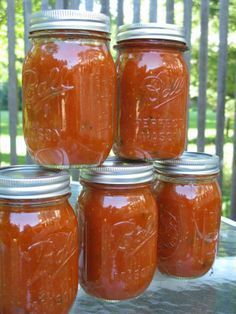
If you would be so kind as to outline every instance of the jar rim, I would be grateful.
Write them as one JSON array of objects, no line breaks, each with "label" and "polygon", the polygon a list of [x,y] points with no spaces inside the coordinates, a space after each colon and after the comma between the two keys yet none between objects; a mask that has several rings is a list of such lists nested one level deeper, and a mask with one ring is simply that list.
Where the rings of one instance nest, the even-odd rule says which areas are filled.
[{"label": "jar rim", "polygon": [[46,169],[40,166],[34,165],[20,165],[16,166],[5,167],[0,169],[0,199],[37,199],[50,198],[65,195],[70,193],[70,176],[68,171],[64,170],[63,171],[56,169]]},{"label": "jar rim", "polygon": [[110,21],[109,17],[101,13],[97,13],[88,11],[76,10],[46,10],[34,13],[32,13],[30,21],[29,32],[30,34],[36,31],[43,30],[58,30],[62,29],[87,30],[108,33],[110,32]]},{"label": "jar rim", "polygon": [[80,180],[94,183],[107,184],[117,185],[136,184],[148,182],[152,181],[153,177],[153,167],[152,163],[141,161],[129,161],[118,158],[114,156],[110,156],[101,166],[89,168],[85,168],[81,170],[80,175]]},{"label": "jar rim", "polygon": [[182,28],[176,25],[172,24],[149,23],[135,23],[123,25],[118,28],[117,37],[117,43],[128,40],[139,39],[161,39],[165,40],[181,42],[181,43],[186,44],[186,40],[184,34],[184,32]]},{"label": "jar rim", "polygon": [[175,159],[165,159],[167,160],[162,159],[154,161],[154,167],[155,171],[159,174],[177,176],[182,176],[186,175],[195,176],[208,176],[217,175],[220,170],[219,158],[217,155],[213,155],[205,153],[195,152],[191,152],[185,151],[179,158]]}]

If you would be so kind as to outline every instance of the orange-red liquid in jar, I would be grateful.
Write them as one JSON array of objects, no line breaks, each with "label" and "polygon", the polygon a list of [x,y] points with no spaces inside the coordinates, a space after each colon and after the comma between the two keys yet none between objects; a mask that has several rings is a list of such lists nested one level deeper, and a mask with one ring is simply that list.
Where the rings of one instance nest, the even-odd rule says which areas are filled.
[{"label": "orange-red liquid in jar", "polygon": [[72,208],[67,201],[68,196],[64,196],[53,200],[51,199],[40,201],[25,200],[17,201],[0,199],[0,313],[7,314],[24,314],[29,313],[40,314],[44,313],[51,314],[67,314],[75,299],[78,286],[78,233],[77,220]]},{"label": "orange-red liquid in jar", "polygon": [[48,166],[70,166],[93,165],[102,163],[108,155],[113,144],[116,79],[114,63],[109,51],[106,37],[96,32],[89,31],[79,32],[71,31],[54,31],[36,32],[33,37],[33,45],[26,58],[23,68],[23,116],[24,136],[28,151],[37,163]]},{"label": "orange-red liquid in jar", "polygon": [[161,272],[168,275],[176,277],[187,277],[192,278],[201,276],[208,272],[212,266],[216,256],[219,233],[221,209],[221,195],[217,181],[215,179],[209,181],[197,183],[193,181],[192,183],[174,183],[159,180],[156,184],[154,188],[159,211],[158,240],[158,255],[159,259],[158,267]]},{"label": "orange-red liquid in jar", "polygon": [[115,153],[121,157],[131,159],[153,159],[160,158],[165,159],[172,158],[176,158],[182,154],[184,150],[186,141],[187,106],[188,86],[188,70],[184,58],[183,53],[186,48],[185,44],[173,41],[159,40],[136,39],[121,42],[117,45],[118,53],[117,67],[118,83],[118,129],[114,147]]},{"label": "orange-red liquid in jar", "polygon": [[78,201],[79,209],[80,239],[81,243],[79,264],[81,285],[86,292],[98,298],[113,301],[123,300],[135,297],[142,293],[149,285],[153,277],[156,268],[157,258],[156,250],[157,226],[157,211],[155,201],[150,188],[150,184],[141,184],[130,186],[105,185],[90,183],[86,182]]}]

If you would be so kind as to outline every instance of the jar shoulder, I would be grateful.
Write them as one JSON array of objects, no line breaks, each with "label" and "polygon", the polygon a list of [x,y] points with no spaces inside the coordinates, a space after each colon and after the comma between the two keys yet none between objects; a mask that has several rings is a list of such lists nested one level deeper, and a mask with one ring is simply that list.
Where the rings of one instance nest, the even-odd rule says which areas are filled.
[{"label": "jar shoulder", "polygon": [[20,235],[24,233],[28,233],[43,232],[45,229],[45,234],[56,231],[61,230],[66,230],[68,228],[77,226],[77,221],[76,216],[71,206],[67,200],[58,204],[50,205],[36,205],[38,206],[28,204],[22,205],[18,205],[0,204],[0,225],[3,232],[12,233]]},{"label": "jar shoulder", "polygon": [[188,201],[189,202],[196,202],[196,201],[200,204],[201,202],[206,203],[206,199],[209,203],[212,199],[219,203],[221,202],[221,193],[219,185],[216,180],[209,182],[182,182],[177,183],[167,182],[156,180],[153,186],[153,191],[155,195],[158,199],[165,199],[169,201],[177,200],[180,202]]},{"label": "jar shoulder", "polygon": [[99,210],[106,210],[107,208],[115,210],[124,211],[130,210],[134,212],[136,210],[146,209],[151,211],[156,209],[155,200],[151,188],[138,189],[134,189],[130,188],[126,190],[125,189],[119,190],[121,189],[116,190],[112,189],[111,190],[105,189],[90,189],[84,188],[82,191],[78,200],[79,208],[85,210],[92,210],[90,209]]}]

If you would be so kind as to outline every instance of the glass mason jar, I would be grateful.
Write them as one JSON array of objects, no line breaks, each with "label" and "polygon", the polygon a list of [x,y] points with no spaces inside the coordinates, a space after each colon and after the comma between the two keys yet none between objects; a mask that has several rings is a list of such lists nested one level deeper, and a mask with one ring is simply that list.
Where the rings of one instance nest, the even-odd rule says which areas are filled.
[{"label": "glass mason jar", "polygon": [[101,164],[107,157],[112,147],[114,138],[114,127],[116,80],[115,65],[108,48],[110,26],[108,17],[102,14],[81,12],[77,10],[51,10],[37,13],[32,16],[29,34],[32,41],[32,47],[25,60],[23,68],[23,122],[24,136],[28,151],[34,160],[38,163],[45,166],[62,168],[87,166]]},{"label": "glass mason jar", "polygon": [[161,272],[170,276],[179,277],[192,278],[201,276],[208,272],[212,266],[216,256],[218,243],[221,212],[221,192],[217,180],[217,176],[219,172],[219,161],[218,157],[202,153],[195,153],[185,152],[180,159],[172,160],[162,160],[154,162],[157,175],[157,179],[154,187],[154,191],[159,210],[158,243],[158,267]]},{"label": "glass mason jar", "polygon": [[70,194],[70,178],[68,172],[55,170],[46,170],[37,166],[16,166],[0,169],[0,313],[19,313],[23,314],[30,313],[40,314],[44,313],[51,314],[67,314],[73,303],[77,293],[78,285],[78,225],[76,216],[68,201]]},{"label": "glass mason jar", "polygon": [[113,147],[114,151],[118,156],[129,159],[146,159],[150,160],[159,158],[164,159],[179,157],[185,149],[187,116],[188,83],[189,79],[188,70],[183,55],[187,48],[182,29],[172,24],[161,25],[154,23],[146,24],[134,24],[121,26],[118,31],[116,47],[118,51],[117,65],[118,85],[118,129],[114,146]]},{"label": "glass mason jar", "polygon": [[157,210],[154,198],[151,191],[151,183],[153,176],[152,165],[145,163],[125,163],[114,158],[109,158],[102,166],[81,171],[81,181],[83,189],[78,200],[80,233],[80,247],[79,270],[80,284],[88,294],[109,301],[117,301],[136,297],[146,289],[152,280],[156,268],[157,258]]}]

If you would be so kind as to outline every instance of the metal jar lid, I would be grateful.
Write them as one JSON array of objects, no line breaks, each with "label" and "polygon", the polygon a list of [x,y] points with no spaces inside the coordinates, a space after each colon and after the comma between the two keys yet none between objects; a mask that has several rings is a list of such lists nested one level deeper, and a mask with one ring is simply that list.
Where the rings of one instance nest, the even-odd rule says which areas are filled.
[{"label": "metal jar lid", "polygon": [[143,162],[129,162],[121,160],[116,157],[109,157],[101,166],[97,167],[89,168],[81,170],[80,175],[80,179],[90,182],[104,184],[124,185],[129,184],[135,184],[147,182],[152,181],[153,177],[153,166],[151,163]]},{"label": "metal jar lid", "polygon": [[165,175],[178,176],[183,175],[198,176],[211,175],[218,174],[220,169],[219,168],[219,156],[207,154],[205,153],[189,152],[185,151],[182,156],[177,159],[159,160],[154,161],[154,167],[157,173]]},{"label": "metal jar lid", "polygon": [[43,11],[32,14],[30,23],[29,32],[31,33],[35,31],[46,30],[60,29],[86,30],[90,30],[100,32],[109,33],[110,29],[110,22],[109,18],[105,15],[100,13],[96,13],[87,11],[71,10],[46,10],[48,11]]},{"label": "metal jar lid", "polygon": [[49,198],[64,195],[70,192],[70,177],[69,172],[65,171],[55,170],[51,170],[35,165],[28,165],[24,166],[16,166],[1,168],[0,171],[0,199],[13,199],[17,200],[24,199],[38,199]]},{"label": "metal jar lid", "polygon": [[184,36],[184,32],[183,29],[173,24],[168,24],[148,23],[137,23],[133,24],[123,25],[118,28],[117,38],[117,42],[136,39],[158,39],[174,41],[182,42],[182,43],[186,44],[186,40]]}]

